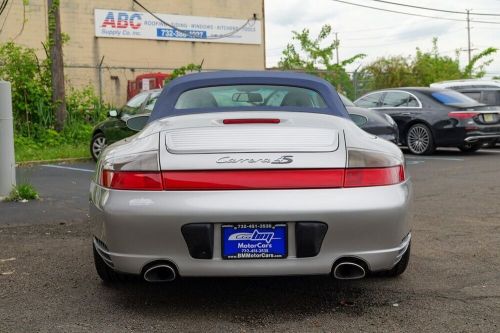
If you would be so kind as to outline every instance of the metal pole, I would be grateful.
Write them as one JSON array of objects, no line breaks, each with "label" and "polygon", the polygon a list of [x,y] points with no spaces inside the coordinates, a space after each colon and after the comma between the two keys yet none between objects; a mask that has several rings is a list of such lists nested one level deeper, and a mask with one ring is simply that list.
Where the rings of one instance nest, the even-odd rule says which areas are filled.
[{"label": "metal pole", "polygon": [[10,82],[0,80],[0,197],[4,197],[8,195],[16,184],[15,173],[14,139],[13,126],[12,105],[11,86]]},{"label": "metal pole", "polygon": [[468,63],[472,62],[471,61],[471,45],[470,28],[470,10],[468,9],[466,10],[467,16],[467,24],[468,42]]},{"label": "metal pole", "polygon": [[101,107],[103,98],[102,85],[102,65],[104,58],[104,56],[102,56],[101,60],[98,66],[98,75],[99,93],[99,107]]},{"label": "metal pole", "polygon": [[354,94],[354,99],[357,99],[358,95],[358,86],[357,73],[357,69],[356,69],[353,74],[353,78]]}]

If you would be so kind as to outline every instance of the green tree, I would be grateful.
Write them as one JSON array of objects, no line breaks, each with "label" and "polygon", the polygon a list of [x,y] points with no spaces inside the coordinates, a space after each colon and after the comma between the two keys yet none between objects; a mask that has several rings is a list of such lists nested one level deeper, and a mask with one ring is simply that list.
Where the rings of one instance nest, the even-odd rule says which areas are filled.
[{"label": "green tree", "polygon": [[489,47],[478,54],[472,57],[471,61],[467,64],[465,68],[462,72],[464,78],[479,78],[484,77],[485,73],[485,68],[491,64],[494,59],[489,57],[494,55],[499,50],[493,47]]},{"label": "green tree", "polygon": [[416,54],[411,65],[412,65],[412,72],[415,78],[416,83],[415,84],[419,86],[428,86],[432,83],[445,80],[451,80],[463,78],[464,74],[462,73],[458,59],[458,54],[455,59],[447,56],[440,55],[437,43],[437,38],[434,38],[432,42],[432,50],[426,53],[419,48],[416,49]]},{"label": "green tree", "polygon": [[394,56],[390,57],[379,58],[361,70],[361,74],[364,78],[367,90],[373,90],[393,87],[410,86],[417,84],[414,75],[413,77],[411,60],[412,59],[400,56]]},{"label": "green tree", "polygon": [[[279,68],[285,70],[296,70],[320,76],[328,81],[340,91],[344,92],[348,97],[353,98],[354,94],[354,87],[350,77],[345,68],[348,65],[366,56],[363,54],[358,54],[348,59],[342,60],[337,64],[334,60],[334,51],[340,45],[332,36],[332,29],[330,25],[326,24],[322,28],[317,37],[311,37],[309,29],[304,29],[300,32],[293,31],[292,43],[289,43],[283,51],[282,56],[278,64]],[[295,44],[293,43],[298,43],[298,50]]]},{"label": "green tree", "polygon": [[372,89],[380,89],[392,87],[413,86],[429,86],[431,83],[446,80],[462,79],[467,78],[479,78],[485,76],[485,69],[494,60],[490,57],[497,52],[497,49],[492,47],[486,49],[474,56],[468,64],[462,69],[459,62],[458,51],[455,58],[439,54],[438,43],[437,37],[432,40],[432,49],[429,51],[423,51],[419,48],[416,49],[416,54],[405,58],[400,56],[379,58],[362,69],[362,73],[367,77],[369,81],[368,86]]}]

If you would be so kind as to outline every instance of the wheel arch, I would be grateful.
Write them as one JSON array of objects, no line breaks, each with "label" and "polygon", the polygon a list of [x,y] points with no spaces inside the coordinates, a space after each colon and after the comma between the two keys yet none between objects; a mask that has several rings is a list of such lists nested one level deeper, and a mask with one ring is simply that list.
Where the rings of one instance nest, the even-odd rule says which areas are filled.
[{"label": "wheel arch", "polygon": [[92,138],[98,134],[102,134],[105,135],[103,130],[100,128],[95,129],[92,133]]}]

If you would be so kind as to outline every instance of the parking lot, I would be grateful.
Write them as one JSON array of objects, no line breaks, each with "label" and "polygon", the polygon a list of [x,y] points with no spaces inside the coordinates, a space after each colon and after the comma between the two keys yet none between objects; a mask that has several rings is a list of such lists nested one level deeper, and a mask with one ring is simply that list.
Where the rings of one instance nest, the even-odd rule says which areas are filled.
[{"label": "parking lot", "polygon": [[114,288],[102,284],[93,267],[91,240],[88,224],[88,185],[94,166],[92,162],[40,165],[18,168],[18,179],[31,182],[40,192],[42,201],[23,203],[0,203],[0,332],[73,332],[96,331],[115,332],[138,331],[242,331],[352,331],[375,332],[428,331],[448,332],[498,332],[500,323],[500,149],[484,149],[472,155],[464,154],[455,149],[443,149],[432,156],[422,157],[407,155],[408,171],[414,183],[413,228],[412,255],[409,268],[400,278],[388,279],[375,277],[351,281],[335,281],[327,277],[299,277],[224,279],[182,279],[169,284],[148,284],[138,281],[131,281]]}]

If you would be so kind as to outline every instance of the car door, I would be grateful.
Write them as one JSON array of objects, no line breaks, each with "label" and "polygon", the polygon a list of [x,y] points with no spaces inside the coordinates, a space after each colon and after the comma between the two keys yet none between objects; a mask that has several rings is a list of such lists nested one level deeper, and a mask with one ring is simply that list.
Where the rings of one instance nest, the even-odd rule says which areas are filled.
[{"label": "car door", "polygon": [[400,129],[406,128],[406,126],[412,119],[417,118],[422,108],[422,104],[415,95],[405,91],[386,91],[381,100],[380,106],[373,109],[382,112],[392,117]]}]

